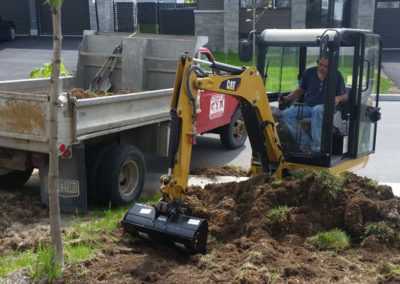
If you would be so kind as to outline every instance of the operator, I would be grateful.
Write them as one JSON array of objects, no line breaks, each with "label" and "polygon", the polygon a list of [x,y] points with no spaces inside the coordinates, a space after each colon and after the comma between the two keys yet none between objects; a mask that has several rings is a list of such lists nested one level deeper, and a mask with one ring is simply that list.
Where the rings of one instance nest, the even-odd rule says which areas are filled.
[{"label": "operator", "polygon": [[[324,105],[324,96],[326,89],[326,82],[328,67],[328,58],[320,57],[317,62],[317,66],[309,68],[304,72],[296,89],[286,96],[279,98],[279,103],[287,102],[298,99],[305,94],[304,102],[305,106],[297,106],[285,109],[282,113],[282,118],[288,127],[292,136],[296,141],[296,137],[300,139],[299,143],[300,149],[304,152],[312,151],[319,152],[321,145],[321,140],[322,124]],[[346,102],[348,99],[348,95],[344,84],[344,80],[340,71],[337,71],[337,81],[335,101],[335,106],[342,102]],[[296,136],[297,132],[297,122],[304,118],[311,118],[311,139],[306,133],[300,126],[299,129],[300,133]]]}]

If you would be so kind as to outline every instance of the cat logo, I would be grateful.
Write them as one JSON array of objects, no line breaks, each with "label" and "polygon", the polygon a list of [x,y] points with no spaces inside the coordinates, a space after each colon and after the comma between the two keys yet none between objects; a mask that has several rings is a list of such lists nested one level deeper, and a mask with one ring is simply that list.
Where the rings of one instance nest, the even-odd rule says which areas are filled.
[{"label": "cat logo", "polygon": [[231,80],[227,80],[227,84],[226,88],[227,90],[231,90],[234,91],[235,89],[236,82]]},{"label": "cat logo", "polygon": [[220,86],[220,89],[231,91],[237,91],[240,86],[241,78],[231,78],[233,79],[228,79],[222,82]]}]

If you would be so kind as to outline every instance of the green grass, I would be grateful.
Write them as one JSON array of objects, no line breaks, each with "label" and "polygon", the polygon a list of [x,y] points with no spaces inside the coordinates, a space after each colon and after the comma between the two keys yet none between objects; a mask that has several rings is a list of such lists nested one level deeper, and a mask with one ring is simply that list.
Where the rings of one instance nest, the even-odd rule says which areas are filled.
[{"label": "green grass", "polygon": [[46,280],[50,283],[58,277],[61,273],[61,268],[58,266],[53,267],[52,262],[52,256],[51,247],[48,245],[44,245],[39,242],[37,250],[32,257],[32,262],[28,266],[29,274],[35,281],[41,281]]},{"label": "green grass", "polygon": [[385,78],[382,76],[381,75],[380,82],[380,92],[381,94],[385,94],[396,93],[396,91],[393,91],[389,89],[396,85],[394,83],[390,78]]},{"label": "green grass", "polygon": [[289,207],[285,205],[269,210],[269,211],[267,215],[271,220],[272,222],[277,223],[278,223],[283,220],[283,218],[285,214],[293,209],[293,207]]},{"label": "green grass", "polygon": [[323,170],[317,172],[316,180],[326,189],[327,189],[334,199],[335,198],[336,198],[338,194],[342,189],[345,179],[343,175],[333,173],[332,171],[327,170]]},{"label": "green grass", "polygon": [[297,179],[302,179],[306,178],[310,176],[314,173],[315,173],[315,170],[308,168],[304,168],[302,169],[298,169],[292,172],[293,177],[295,177]]},{"label": "green grass", "polygon": [[346,234],[346,233],[336,228],[332,230],[327,232],[319,232],[314,236],[312,237],[312,241],[313,245],[319,249],[324,250],[342,251],[350,246],[350,239]]},{"label": "green grass", "polygon": [[70,263],[75,264],[82,260],[85,260],[90,259],[91,256],[95,254],[96,250],[101,247],[101,245],[95,243],[85,242],[74,246],[66,246],[65,249],[64,254],[65,252],[66,260]]},{"label": "green grass", "polygon": [[377,222],[379,223],[372,222],[368,222],[364,227],[364,238],[369,237],[367,236],[373,235],[382,243],[386,243],[388,244],[395,241],[400,241],[400,234],[395,231],[391,228],[387,226],[384,222]]},{"label": "green grass", "polygon": [[[77,215],[74,221],[69,222],[66,227],[67,234],[64,238],[64,261],[73,265],[83,260],[89,259],[99,251],[102,247],[101,238],[113,238],[112,234],[118,227],[119,223],[132,204],[115,208],[97,209],[89,212],[93,216],[88,220],[84,220],[84,217]],[[50,281],[56,278],[60,273],[58,269],[54,270],[51,269],[51,254],[50,245],[39,243],[37,251],[28,250],[20,251],[15,251],[7,255],[0,256],[0,277],[3,277],[22,268],[28,268],[29,273],[35,281],[42,280]],[[151,198],[138,200],[138,203],[156,203],[162,196],[158,193]]]},{"label": "green grass", "polygon": [[20,269],[26,267],[32,263],[32,257],[34,254],[31,250],[28,250],[24,251],[15,251],[7,255],[3,256],[0,257],[0,277],[6,276],[10,273]]},{"label": "green grass", "polygon": [[272,188],[278,188],[281,184],[281,180],[273,180],[270,184]]},{"label": "green grass", "polygon": [[271,283],[273,283],[278,280],[279,276],[279,274],[276,270],[272,270],[268,272],[269,276],[269,279]]},{"label": "green grass", "polygon": [[255,265],[261,265],[262,263],[262,253],[257,251],[252,251],[249,253],[248,260],[249,262]]}]

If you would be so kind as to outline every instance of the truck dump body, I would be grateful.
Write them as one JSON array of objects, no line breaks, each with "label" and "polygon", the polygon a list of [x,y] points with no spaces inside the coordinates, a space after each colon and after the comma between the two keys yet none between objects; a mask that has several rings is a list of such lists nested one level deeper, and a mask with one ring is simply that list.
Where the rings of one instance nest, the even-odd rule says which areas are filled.
[{"label": "truck dump body", "polygon": [[163,90],[151,91],[105,97],[76,100],[74,102],[76,126],[76,140],[80,141],[102,135],[120,131],[145,125],[169,120],[169,105],[172,92],[172,89],[165,89]]},{"label": "truck dump body", "polygon": [[[87,139],[159,122],[169,121],[169,106],[172,89],[164,89],[155,91],[141,92],[129,94],[77,100],[73,97],[62,107],[59,113],[59,132],[60,140],[67,146]],[[16,93],[0,91],[0,147],[11,147],[15,149],[44,153],[48,153],[48,130],[47,121],[49,116],[48,105],[48,96],[42,94]]]}]

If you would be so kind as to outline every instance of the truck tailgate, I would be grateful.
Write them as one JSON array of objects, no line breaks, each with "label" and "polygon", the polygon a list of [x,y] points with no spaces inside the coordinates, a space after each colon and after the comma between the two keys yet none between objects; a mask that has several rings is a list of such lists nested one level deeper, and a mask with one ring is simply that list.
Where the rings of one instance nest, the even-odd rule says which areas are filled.
[{"label": "truck tailgate", "polygon": [[48,137],[46,130],[46,118],[48,111],[48,95],[30,94],[26,94],[2,91],[0,94],[0,136],[4,138],[0,140],[0,146],[9,147],[15,146],[16,140],[31,141],[34,143],[46,143],[47,145]]}]

